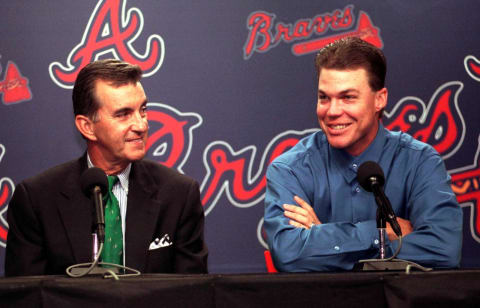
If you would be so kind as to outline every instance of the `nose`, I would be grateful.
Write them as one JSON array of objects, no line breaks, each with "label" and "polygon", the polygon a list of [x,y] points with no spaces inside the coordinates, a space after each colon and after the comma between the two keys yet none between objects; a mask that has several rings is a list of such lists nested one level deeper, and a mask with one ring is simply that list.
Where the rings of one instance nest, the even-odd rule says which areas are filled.
[{"label": "nose", "polygon": [[343,111],[341,103],[341,101],[335,98],[332,98],[330,102],[329,107],[327,111],[327,115],[333,117],[341,115]]},{"label": "nose", "polygon": [[133,118],[133,123],[132,128],[134,131],[141,132],[146,132],[148,129],[148,122],[146,113],[138,112],[139,113],[135,113],[135,115]]}]

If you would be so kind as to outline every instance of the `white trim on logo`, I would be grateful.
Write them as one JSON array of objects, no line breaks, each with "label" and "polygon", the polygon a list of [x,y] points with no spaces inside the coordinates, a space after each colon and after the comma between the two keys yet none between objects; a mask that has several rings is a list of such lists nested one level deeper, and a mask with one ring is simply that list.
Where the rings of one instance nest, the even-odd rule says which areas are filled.
[{"label": "white trim on logo", "polygon": [[257,226],[257,238],[259,242],[265,249],[269,249],[268,245],[265,241],[262,235],[262,231],[264,222],[264,218],[262,217],[259,222]]},{"label": "white trim on logo", "polygon": [[468,66],[468,62],[469,60],[473,60],[476,64],[480,66],[480,62],[476,57],[472,55],[469,55],[465,57],[464,62],[465,69],[468,75],[473,79],[479,82],[480,82],[480,76],[477,75],[471,72],[470,68]]}]

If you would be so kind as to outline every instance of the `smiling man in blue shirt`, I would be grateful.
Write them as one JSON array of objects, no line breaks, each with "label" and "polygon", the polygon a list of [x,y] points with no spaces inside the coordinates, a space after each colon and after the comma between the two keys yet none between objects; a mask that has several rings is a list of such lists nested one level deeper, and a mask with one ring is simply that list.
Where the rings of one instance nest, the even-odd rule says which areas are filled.
[{"label": "smiling man in blue shirt", "polygon": [[[376,222],[377,207],[373,194],[362,189],[356,179],[358,167],[365,161],[376,161],[385,173],[385,193],[389,198],[396,214],[404,237],[398,258],[413,261],[425,266],[446,268],[459,266],[462,242],[462,212],[450,187],[450,177],[439,154],[429,145],[413,139],[409,134],[386,130],[380,122],[381,115],[387,103],[388,92],[384,85],[386,70],[386,62],[382,51],[358,38],[347,38],[328,45],[319,52],[316,59],[316,67],[319,78],[317,112],[318,120],[322,130],[303,139],[293,148],[276,159],[268,168],[264,224],[268,243],[277,269],[281,271],[322,271],[351,270],[358,260],[378,257],[379,237]],[[398,238],[387,223],[387,257],[392,255],[398,246]]]}]

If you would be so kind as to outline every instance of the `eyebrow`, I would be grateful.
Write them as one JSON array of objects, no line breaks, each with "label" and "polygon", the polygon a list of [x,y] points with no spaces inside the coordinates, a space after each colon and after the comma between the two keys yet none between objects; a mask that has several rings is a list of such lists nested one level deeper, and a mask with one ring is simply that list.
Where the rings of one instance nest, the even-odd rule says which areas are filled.
[{"label": "eyebrow", "polygon": [[[346,89],[341,91],[340,90],[339,95],[344,95],[351,92],[359,93],[359,91],[355,89]],[[318,94],[323,94],[328,95],[323,90],[319,89],[318,92]]]}]

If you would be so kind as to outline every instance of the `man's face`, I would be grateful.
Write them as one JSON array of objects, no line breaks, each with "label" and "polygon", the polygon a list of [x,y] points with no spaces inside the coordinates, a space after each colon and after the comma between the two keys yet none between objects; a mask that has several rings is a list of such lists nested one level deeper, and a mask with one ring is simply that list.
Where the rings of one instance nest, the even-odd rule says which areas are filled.
[{"label": "man's face", "polygon": [[320,126],[325,133],[329,143],[332,147],[345,150],[350,154],[356,156],[362,153],[370,144],[374,139],[378,130],[378,113],[385,107],[387,100],[387,89],[385,88],[375,92],[369,87],[366,69],[360,68],[361,69],[347,70],[322,69],[319,78],[318,92],[317,115]]},{"label": "man's face", "polygon": [[148,126],[146,110],[147,99],[142,86],[139,82],[116,87],[110,86],[106,81],[98,80],[95,85],[95,96],[99,103],[99,108],[97,112],[97,120],[92,125],[94,137],[93,144],[94,149],[92,160],[102,165],[119,165],[141,159],[145,156],[146,150],[145,148],[148,134]]}]

